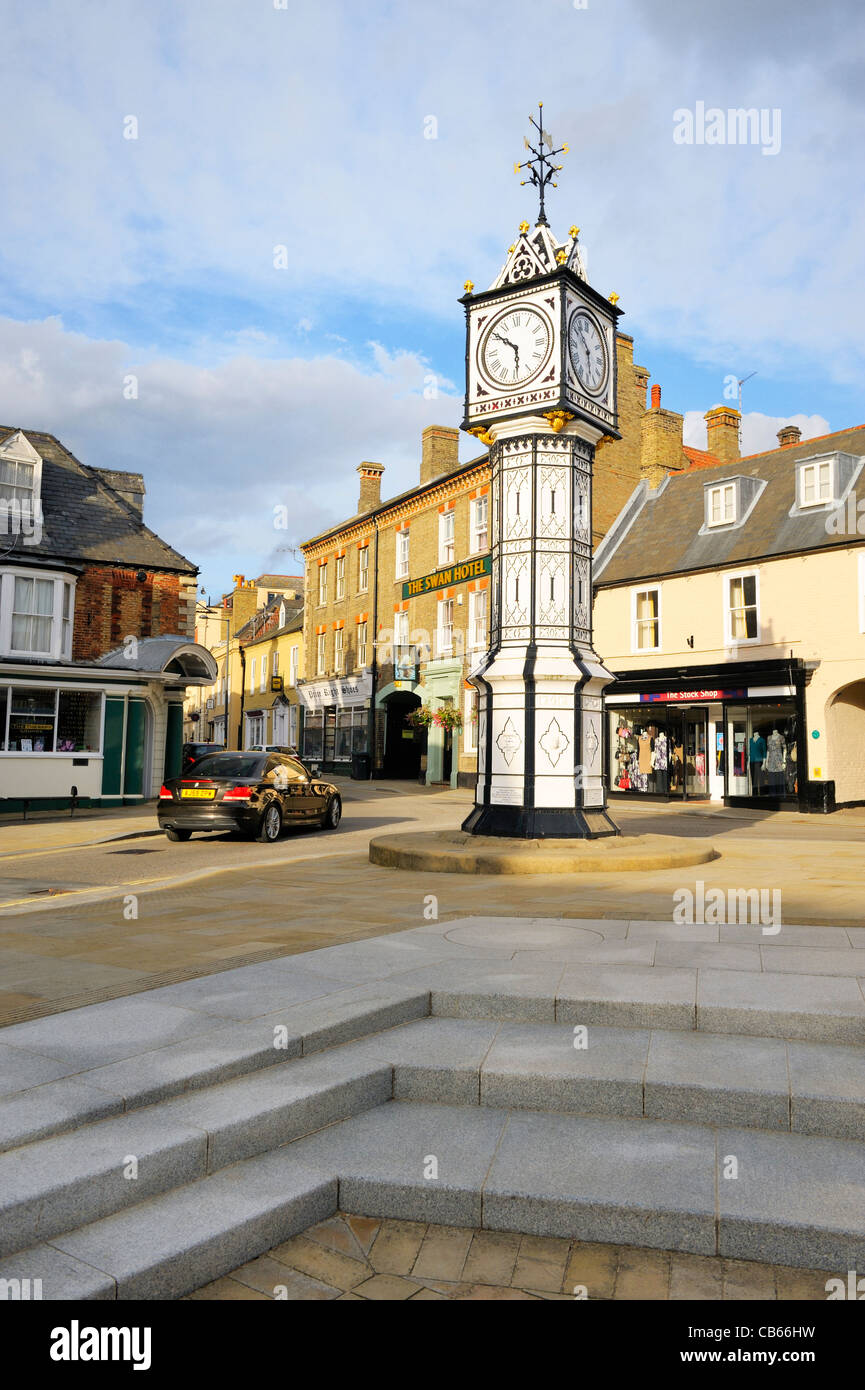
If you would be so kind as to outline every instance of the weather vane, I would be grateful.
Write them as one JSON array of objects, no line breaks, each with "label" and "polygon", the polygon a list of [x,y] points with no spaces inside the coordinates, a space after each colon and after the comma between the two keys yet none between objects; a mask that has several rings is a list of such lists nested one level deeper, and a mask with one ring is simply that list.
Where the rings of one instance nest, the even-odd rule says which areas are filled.
[{"label": "weather vane", "polygon": [[552,175],[562,169],[563,165],[556,165],[551,162],[558,154],[567,153],[569,148],[566,142],[557,149],[553,148],[553,139],[543,127],[543,102],[538,102],[538,120],[530,115],[529,119],[531,125],[537,133],[537,149],[528,138],[524,137],[524,148],[529,151],[531,157],[522,163],[515,163],[513,172],[517,173],[525,169],[530,171],[529,180],[521,180],[521,186],[530,182],[538,188],[540,202],[538,224],[548,225],[544,205],[545,188],[552,182],[552,187],[558,187]]}]

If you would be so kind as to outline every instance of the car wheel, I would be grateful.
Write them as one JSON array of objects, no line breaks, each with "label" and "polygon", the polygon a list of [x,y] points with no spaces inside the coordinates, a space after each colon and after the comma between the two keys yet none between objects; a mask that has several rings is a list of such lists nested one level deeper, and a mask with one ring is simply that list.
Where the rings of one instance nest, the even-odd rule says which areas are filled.
[{"label": "car wheel", "polygon": [[282,820],[279,806],[273,801],[264,812],[258,831],[258,839],[263,842],[274,843],[279,837],[282,826]]},{"label": "car wheel", "polygon": [[185,842],[189,840],[192,832],[189,830],[178,829],[171,827],[166,827],[165,832],[167,839],[172,842]]},{"label": "car wheel", "polygon": [[322,822],[323,828],[332,830],[337,828],[340,822],[342,812],[340,796],[334,796],[328,804]]}]

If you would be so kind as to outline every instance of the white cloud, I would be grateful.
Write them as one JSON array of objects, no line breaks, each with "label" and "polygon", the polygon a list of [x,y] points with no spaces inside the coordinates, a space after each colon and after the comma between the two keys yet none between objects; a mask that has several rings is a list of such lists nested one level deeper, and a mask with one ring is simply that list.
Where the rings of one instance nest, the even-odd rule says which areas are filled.
[{"label": "white cloud", "polygon": [[[277,546],[292,545],[353,513],[357,502],[356,468],[363,457],[385,464],[384,496],[395,495],[418,477],[421,431],[429,423],[457,424],[462,402],[445,391],[432,403],[421,394],[428,364],[410,351],[389,354],[380,346],[365,364],[333,357],[264,359],[241,352],[209,368],[164,358],[139,361],[123,342],[97,342],[66,330],[57,318],[27,325],[0,319],[0,419],[6,424],[54,433],[84,464],[142,471],[147,491],[144,520],[169,542],[206,571],[205,580],[214,591],[237,569],[260,572]],[[128,372],[138,376],[138,399],[125,400],[121,387]],[[288,507],[289,531],[274,531],[274,507]],[[478,452],[472,440],[465,440],[466,458]]]}]

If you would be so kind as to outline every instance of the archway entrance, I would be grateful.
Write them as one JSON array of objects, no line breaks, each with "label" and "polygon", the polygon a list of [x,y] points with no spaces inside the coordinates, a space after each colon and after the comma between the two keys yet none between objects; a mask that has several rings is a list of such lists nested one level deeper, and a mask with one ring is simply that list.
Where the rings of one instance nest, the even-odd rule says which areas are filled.
[{"label": "archway entrance", "polygon": [[835,784],[835,804],[865,801],[865,680],[858,680],[835,692],[828,702],[826,728],[827,753],[831,760],[831,770],[828,775]]},{"label": "archway entrance", "polygon": [[421,702],[418,696],[409,692],[394,692],[385,699],[386,722],[384,765],[384,776],[389,778],[418,780],[422,755],[426,753],[427,729],[414,729],[405,723],[405,716],[412,710],[420,707]]}]

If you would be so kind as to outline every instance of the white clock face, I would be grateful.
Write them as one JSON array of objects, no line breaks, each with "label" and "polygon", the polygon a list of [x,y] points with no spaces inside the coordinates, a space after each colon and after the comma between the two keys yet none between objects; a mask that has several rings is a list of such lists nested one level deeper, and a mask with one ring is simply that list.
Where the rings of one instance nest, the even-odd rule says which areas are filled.
[{"label": "white clock face", "polygon": [[606,382],[608,367],[606,346],[602,335],[593,318],[583,310],[576,310],[570,320],[568,330],[568,347],[573,370],[584,389],[593,394],[598,394]]},{"label": "white clock face", "polygon": [[533,308],[524,306],[510,308],[492,322],[480,344],[479,359],[482,370],[489,380],[501,387],[512,387],[524,384],[533,378],[545,365],[552,349],[552,328],[545,315]]}]

